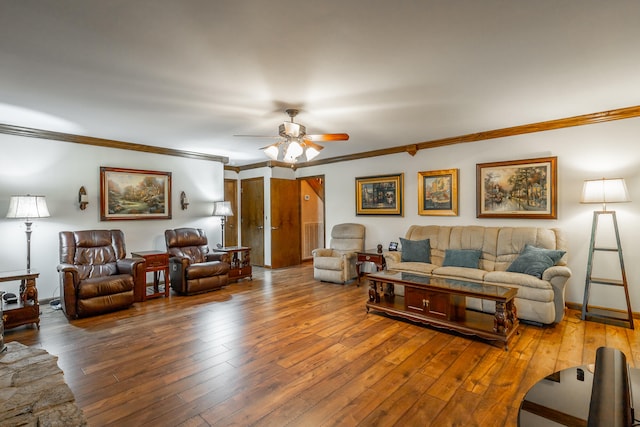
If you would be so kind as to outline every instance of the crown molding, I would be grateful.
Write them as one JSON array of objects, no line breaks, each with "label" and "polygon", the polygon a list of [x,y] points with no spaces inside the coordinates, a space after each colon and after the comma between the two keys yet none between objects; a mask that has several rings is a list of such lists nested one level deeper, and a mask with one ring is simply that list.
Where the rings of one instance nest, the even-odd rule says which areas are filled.
[{"label": "crown molding", "polygon": [[43,130],[0,123],[0,133],[5,134],[27,137],[60,141],[80,144],[135,151],[196,159],[220,162],[226,165],[229,161],[228,157],[218,156],[194,152],[133,143],[107,139]]},{"label": "crown molding", "polygon": [[405,145],[318,160],[296,164],[273,161],[267,161],[241,166],[230,166],[228,157],[218,156],[194,152],[159,147],[113,140],[43,130],[0,123],[0,133],[28,137],[53,140],[120,149],[220,162],[224,164],[224,170],[237,172],[264,167],[286,167],[295,169],[355,160],[401,153],[405,152],[413,156],[420,150],[492,139],[560,129],[626,119],[640,117],[640,105],[559,119],[492,130]]}]

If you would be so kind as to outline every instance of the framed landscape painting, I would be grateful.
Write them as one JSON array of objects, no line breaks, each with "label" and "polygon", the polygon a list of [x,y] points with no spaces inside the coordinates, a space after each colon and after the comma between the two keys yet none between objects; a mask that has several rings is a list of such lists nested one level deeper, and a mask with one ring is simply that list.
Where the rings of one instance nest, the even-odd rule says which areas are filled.
[{"label": "framed landscape painting", "polygon": [[511,161],[477,164],[476,174],[477,194],[477,218],[504,218],[557,219],[557,157],[548,157]]},{"label": "framed landscape painting", "polygon": [[356,215],[394,215],[403,216],[403,174],[396,174],[394,175],[389,175],[365,177],[356,177]]},{"label": "framed landscape painting", "polygon": [[100,213],[102,221],[121,220],[171,219],[171,172],[163,172],[105,167],[100,167]]},{"label": "framed landscape painting", "polygon": [[442,170],[422,172],[418,172],[418,215],[447,216],[458,216],[458,169],[450,169],[448,170]]}]

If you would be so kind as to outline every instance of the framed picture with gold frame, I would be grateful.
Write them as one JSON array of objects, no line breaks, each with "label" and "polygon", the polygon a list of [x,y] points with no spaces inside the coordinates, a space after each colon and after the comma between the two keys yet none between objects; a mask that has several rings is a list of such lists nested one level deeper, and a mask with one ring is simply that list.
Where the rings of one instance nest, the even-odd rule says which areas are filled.
[{"label": "framed picture with gold frame", "polygon": [[105,167],[100,167],[100,221],[125,220],[171,219],[171,172],[165,172]]},{"label": "framed picture with gold frame", "polygon": [[442,170],[418,172],[418,215],[445,216],[458,216],[458,169],[449,169],[447,170]]},{"label": "framed picture with gold frame", "polygon": [[476,197],[478,218],[515,218],[538,219],[557,219],[557,157],[538,158],[478,164],[476,168],[476,179],[477,191]]},{"label": "framed picture with gold frame", "polygon": [[363,177],[356,177],[356,215],[392,215],[403,216],[403,183],[404,173],[399,174]]}]

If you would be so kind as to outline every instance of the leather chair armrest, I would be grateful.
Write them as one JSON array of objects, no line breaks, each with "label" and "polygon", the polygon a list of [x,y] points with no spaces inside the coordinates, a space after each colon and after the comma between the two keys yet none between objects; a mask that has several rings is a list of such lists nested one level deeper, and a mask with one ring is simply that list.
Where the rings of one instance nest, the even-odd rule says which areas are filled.
[{"label": "leather chair armrest", "polygon": [[169,258],[170,279],[171,287],[178,292],[187,292],[187,286],[185,274],[187,269],[191,264],[190,259],[185,257],[179,257],[175,256]]},{"label": "leather chair armrest", "polygon": [[126,258],[124,259],[117,260],[117,267],[120,274],[130,274],[135,276],[138,271],[140,263],[142,265],[143,272],[145,268],[145,263],[144,259],[140,258]]},{"label": "leather chair armrest", "polygon": [[77,299],[77,288],[79,281],[79,273],[77,268],[71,264],[58,264],[57,269],[59,274],[60,290],[60,299],[62,303],[62,307],[65,314],[68,318],[73,319],[77,318],[77,309],[76,305]]},{"label": "leather chair armrest", "polygon": [[213,253],[208,253],[205,258],[207,262],[214,261],[219,261],[223,262],[230,263],[230,258],[228,253],[224,252],[211,252]]}]

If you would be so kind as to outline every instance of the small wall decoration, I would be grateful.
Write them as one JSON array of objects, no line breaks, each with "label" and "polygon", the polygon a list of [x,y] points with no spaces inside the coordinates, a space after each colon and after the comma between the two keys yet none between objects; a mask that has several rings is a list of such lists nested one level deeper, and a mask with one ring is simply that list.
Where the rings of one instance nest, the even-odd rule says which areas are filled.
[{"label": "small wall decoration", "polygon": [[458,216],[458,169],[449,169],[433,171],[418,172],[418,215],[447,216]]},{"label": "small wall decoration", "polygon": [[477,187],[477,218],[504,218],[557,219],[557,157],[547,157],[512,161],[477,164],[477,175],[476,179]]},{"label": "small wall decoration", "polygon": [[119,220],[171,219],[171,172],[163,172],[105,167],[100,167],[100,203],[101,221]]},{"label": "small wall decoration", "polygon": [[401,174],[365,177],[356,177],[356,215],[394,215],[403,216],[403,178],[404,174]]}]

